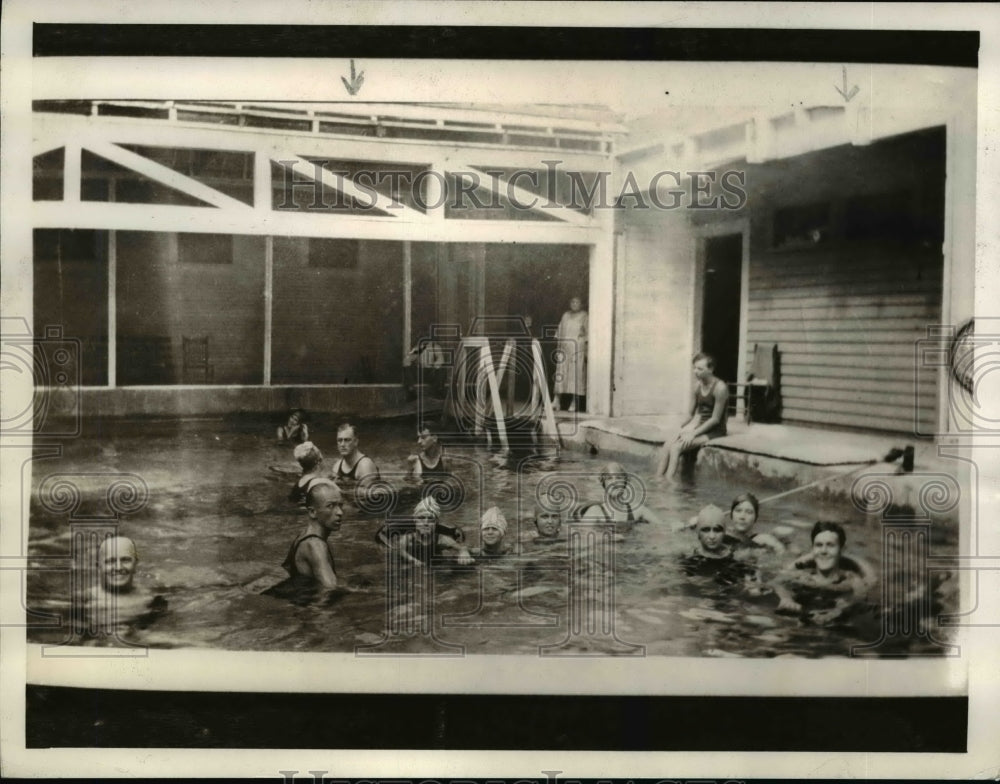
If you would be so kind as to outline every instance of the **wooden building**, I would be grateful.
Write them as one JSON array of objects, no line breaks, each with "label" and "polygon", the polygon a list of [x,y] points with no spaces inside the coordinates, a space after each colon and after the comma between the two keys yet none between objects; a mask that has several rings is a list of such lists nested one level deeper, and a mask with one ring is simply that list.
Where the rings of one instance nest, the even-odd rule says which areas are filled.
[{"label": "wooden building", "polygon": [[[729,381],[745,379],[756,345],[776,344],[780,353],[782,422],[930,435],[963,427],[953,417],[947,374],[939,353],[957,327],[972,317],[975,208],[975,114],[975,74],[951,72],[938,97],[917,111],[882,111],[849,106],[803,107],[775,114],[747,113],[720,125],[717,115],[680,138],[657,130],[656,122],[645,121],[617,154],[621,171],[632,171],[637,182],[652,182],[658,172],[682,172],[681,177],[661,177],[659,189],[628,198],[618,215],[614,413],[618,414],[683,413],[690,402],[690,355],[701,349],[717,356],[719,376]],[[671,200],[684,202],[676,209],[657,209],[656,202],[671,206]]]},{"label": "wooden building", "polygon": [[530,316],[537,330],[556,325],[571,296],[581,296],[593,315],[590,408],[609,411],[612,268],[610,215],[586,208],[574,209],[568,190],[610,176],[614,138],[624,131],[607,110],[527,107],[513,110],[458,106],[140,101],[49,101],[34,106],[34,331],[56,324],[81,345],[79,377],[85,414],[190,414],[279,409],[287,405],[373,413],[402,399],[402,362],[411,345],[436,324],[463,334],[482,316]]},{"label": "wooden building", "polygon": [[778,345],[784,422],[925,434],[955,431],[945,366],[928,358],[972,312],[975,229],[975,74],[955,69],[907,108],[877,111],[858,102],[766,112],[754,107],[690,114],[680,133],[676,116],[639,118],[626,125],[608,111],[578,107],[73,101],[39,102],[34,110],[34,332],[55,324],[80,343],[79,377],[84,415],[192,414],[305,407],[370,413],[402,400],[401,359],[429,325],[452,325],[464,335],[478,316],[530,315],[538,333],[556,325],[571,296],[582,296],[589,313],[588,412],[596,415],[685,414],[691,402],[690,356],[700,349],[717,354],[722,378],[744,379],[756,344]]}]

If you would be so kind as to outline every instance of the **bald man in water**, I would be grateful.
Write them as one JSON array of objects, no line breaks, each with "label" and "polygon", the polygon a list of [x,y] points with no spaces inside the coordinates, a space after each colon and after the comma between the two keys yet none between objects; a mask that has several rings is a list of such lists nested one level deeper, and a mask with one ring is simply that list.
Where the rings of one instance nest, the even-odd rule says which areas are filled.
[{"label": "bald man in water", "polygon": [[106,626],[129,621],[152,610],[162,611],[166,609],[166,603],[162,596],[154,596],[151,591],[135,586],[135,575],[139,562],[136,546],[133,540],[124,536],[111,536],[102,541],[97,554],[97,568],[98,584],[93,587],[85,599],[85,604],[92,617],[96,616],[97,626]]}]

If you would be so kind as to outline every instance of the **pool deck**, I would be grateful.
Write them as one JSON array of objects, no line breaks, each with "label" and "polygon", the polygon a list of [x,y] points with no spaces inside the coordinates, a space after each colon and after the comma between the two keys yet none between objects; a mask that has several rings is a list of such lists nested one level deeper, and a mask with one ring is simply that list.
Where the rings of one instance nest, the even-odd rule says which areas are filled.
[{"label": "pool deck", "polygon": [[[714,440],[698,451],[693,468],[693,477],[707,472],[739,484],[748,484],[768,492],[780,493],[815,482],[819,484],[802,492],[816,500],[835,503],[851,502],[852,489],[856,498],[867,483],[877,482],[889,489],[892,509],[911,507],[917,511],[930,505],[924,496],[931,475],[947,475],[954,480],[956,508],[940,511],[947,501],[927,513],[957,521],[958,488],[969,481],[961,476],[961,461],[940,457],[934,441],[895,434],[856,433],[782,424],[751,424],[730,420],[728,436]],[[652,475],[662,443],[683,424],[681,417],[652,415],[607,418],[561,413],[557,422],[564,446],[608,458],[644,461]],[[881,462],[891,448],[915,447],[914,472],[903,473],[901,458],[892,463]],[[874,513],[874,499],[866,511]]]}]

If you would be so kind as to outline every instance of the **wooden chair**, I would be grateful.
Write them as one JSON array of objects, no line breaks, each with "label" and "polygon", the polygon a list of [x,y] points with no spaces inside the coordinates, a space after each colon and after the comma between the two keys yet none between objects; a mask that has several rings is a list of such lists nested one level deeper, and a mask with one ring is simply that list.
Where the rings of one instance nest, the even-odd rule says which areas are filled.
[{"label": "wooden chair", "polygon": [[214,377],[213,368],[209,360],[209,340],[208,336],[198,337],[190,337],[182,336],[182,373],[183,383],[212,383]]},{"label": "wooden chair", "polygon": [[732,413],[736,413],[739,401],[743,400],[743,414],[748,425],[753,421],[770,423],[781,422],[780,370],[780,353],[776,344],[770,343],[756,343],[752,360],[745,381],[730,383]]}]

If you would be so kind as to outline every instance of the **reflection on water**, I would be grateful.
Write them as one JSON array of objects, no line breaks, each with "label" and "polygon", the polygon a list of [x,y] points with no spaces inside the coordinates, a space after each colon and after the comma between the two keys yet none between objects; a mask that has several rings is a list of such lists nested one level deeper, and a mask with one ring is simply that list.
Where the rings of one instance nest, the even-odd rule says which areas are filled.
[{"label": "reflection on water", "polygon": [[[297,473],[290,448],[272,443],[266,426],[199,421],[115,424],[67,445],[61,459],[35,463],[29,550],[37,565],[42,557],[70,558],[72,546],[68,517],[41,506],[36,495],[39,485],[50,473],[83,474],[77,518],[110,515],[100,473],[121,472],[139,474],[149,487],[149,503],[121,521],[121,532],[137,541],[140,560],[137,580],[167,601],[165,612],[117,627],[117,635],[73,633],[71,625],[33,625],[28,634],[33,642],[255,650],[356,651],[362,654],[450,652],[487,653],[588,653],[744,657],[849,655],[851,646],[878,641],[884,615],[879,584],[870,589],[867,605],[829,627],[775,613],[777,599],[767,586],[769,578],[808,546],[809,527],[819,518],[846,522],[849,552],[882,564],[881,532],[850,509],[807,507],[794,495],[763,506],[756,531],[779,530],[790,552],[782,557],[765,552],[756,558],[760,581],[728,580],[682,567],[695,544],[694,532],[674,530],[672,525],[640,525],[608,541],[615,555],[610,563],[595,557],[593,547],[573,550],[573,526],[565,526],[557,541],[530,541],[532,506],[539,480],[557,471],[575,501],[601,500],[600,459],[572,452],[513,453],[505,457],[480,446],[448,447],[445,460],[462,487],[443,522],[463,527],[469,547],[479,546],[478,521],[482,510],[497,504],[509,522],[508,540],[520,543],[515,555],[481,560],[471,569],[443,560],[428,570],[395,571],[387,594],[387,552],[374,538],[383,521],[348,505],[341,530],[330,537],[343,589],[322,598],[262,594],[287,576],[279,566],[290,543],[304,526],[304,513],[286,500]],[[387,483],[398,491],[390,503],[404,514],[419,500],[421,490],[405,481],[414,438],[411,422],[374,422],[361,427],[361,450],[375,458]],[[752,488],[727,485],[702,473],[695,484],[669,489],[645,487],[645,503],[668,522],[684,521],[710,501],[727,509],[732,496]],[[32,570],[28,574],[28,607],[33,612],[65,616],[77,572]],[[883,646],[879,653],[942,652],[930,640],[909,637]],[[957,532],[950,526],[933,526],[934,553],[956,552]],[[336,454],[332,431],[313,435],[328,455]],[[925,598],[933,614],[956,610],[954,591],[944,607]],[[628,466],[640,477],[650,476],[646,465]]]}]

